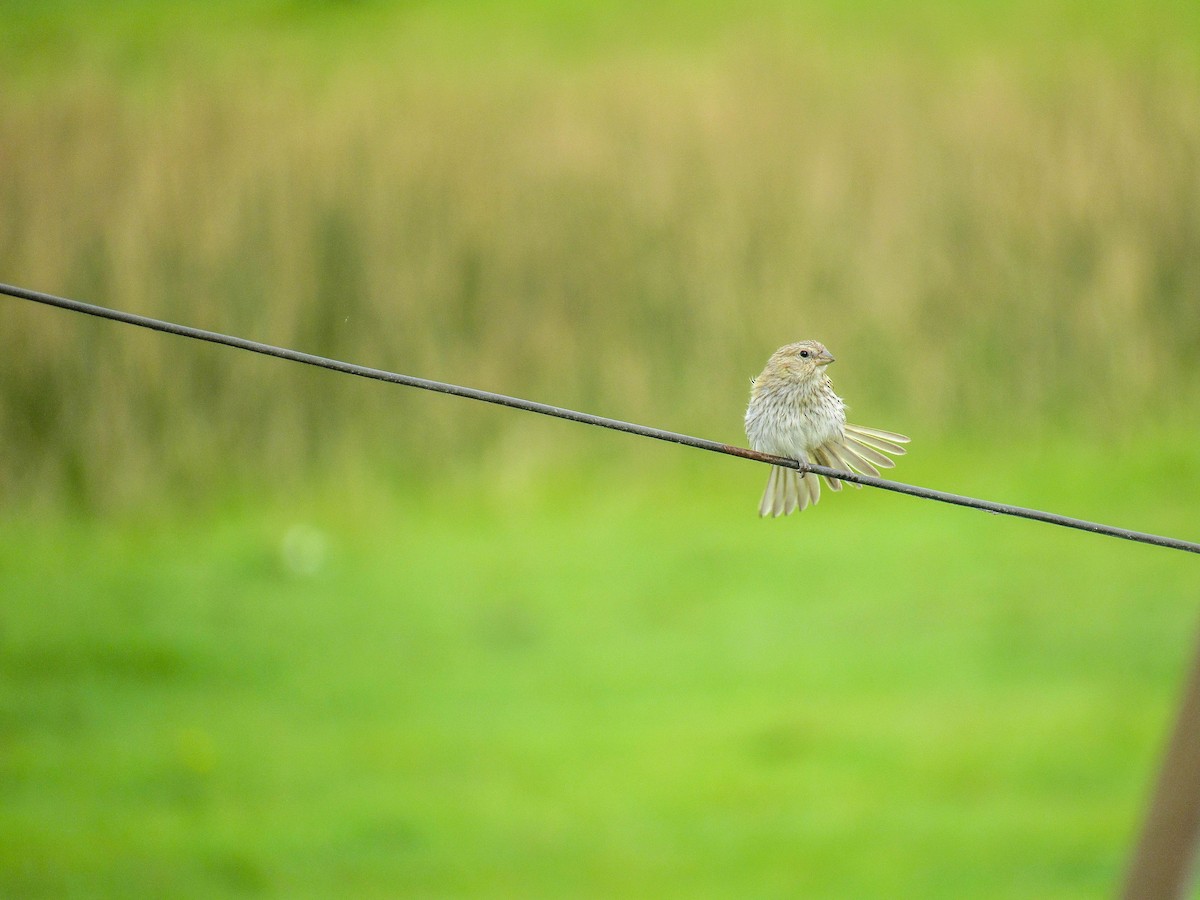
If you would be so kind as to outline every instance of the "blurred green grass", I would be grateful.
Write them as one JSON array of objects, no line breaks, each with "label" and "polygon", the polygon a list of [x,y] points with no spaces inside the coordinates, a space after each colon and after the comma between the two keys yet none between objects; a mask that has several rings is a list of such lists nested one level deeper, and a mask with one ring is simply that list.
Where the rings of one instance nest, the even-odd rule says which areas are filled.
[{"label": "blurred green grass", "polygon": [[[827,499],[811,514],[767,523],[753,516],[762,467],[665,448],[661,478],[638,471],[618,484],[568,471],[484,490],[472,478],[348,497],[339,483],[287,504],[255,499],[199,515],[171,511],[109,520],[9,521],[0,526],[0,792],[0,893],[16,896],[273,894],[291,896],[773,896],[1086,897],[1109,892],[1126,858],[1196,624],[1194,570],[1189,557],[863,490]],[[996,459],[990,452],[913,462],[913,477],[1038,496],[1056,507],[1171,531],[1194,520],[1195,488],[1176,490],[1150,470],[1115,478],[1103,455],[1060,443],[1048,455],[1016,453],[1010,473],[977,472]],[[1078,508],[1080,483],[1111,482],[1111,497],[1094,509]]]}]

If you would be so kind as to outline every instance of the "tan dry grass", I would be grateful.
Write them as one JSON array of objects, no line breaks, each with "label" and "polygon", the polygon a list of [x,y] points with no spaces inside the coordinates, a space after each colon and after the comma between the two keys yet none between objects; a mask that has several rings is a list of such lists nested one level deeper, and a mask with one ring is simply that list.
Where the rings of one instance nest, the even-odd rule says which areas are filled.
[{"label": "tan dry grass", "polygon": [[[137,97],[117,87],[70,81],[32,102],[0,96],[0,251],[6,281],[407,373],[470,384],[726,439],[737,439],[747,379],[776,345],[801,336],[822,337],[846,363],[835,375],[861,417],[904,430],[996,424],[1042,429],[1059,417],[1129,431],[1144,417],[1200,398],[1200,85],[1190,68],[1124,65],[1079,53],[1038,74],[1003,57],[927,67],[901,56],[847,59],[747,42],[697,58],[640,57],[568,67],[534,63],[455,77],[375,61],[344,65],[302,84],[281,75],[177,84]],[[422,401],[286,366],[4,302],[7,351],[0,360],[0,443],[6,492],[39,483],[85,496],[122,497],[141,482],[208,485],[228,471],[304,472],[316,461],[395,451],[411,461],[441,457],[452,446],[474,462],[509,422],[454,400]]]}]

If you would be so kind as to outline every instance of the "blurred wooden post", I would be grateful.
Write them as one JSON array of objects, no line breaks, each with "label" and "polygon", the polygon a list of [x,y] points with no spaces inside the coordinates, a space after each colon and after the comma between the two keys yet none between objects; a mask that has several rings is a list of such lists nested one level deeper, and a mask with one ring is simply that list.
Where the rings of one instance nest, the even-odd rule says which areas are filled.
[{"label": "blurred wooden post", "polygon": [[1122,897],[1128,900],[1176,900],[1186,896],[1191,885],[1197,845],[1200,834],[1200,648],[1198,648],[1190,670],[1176,724],[1165,753],[1158,779],[1126,877]]}]

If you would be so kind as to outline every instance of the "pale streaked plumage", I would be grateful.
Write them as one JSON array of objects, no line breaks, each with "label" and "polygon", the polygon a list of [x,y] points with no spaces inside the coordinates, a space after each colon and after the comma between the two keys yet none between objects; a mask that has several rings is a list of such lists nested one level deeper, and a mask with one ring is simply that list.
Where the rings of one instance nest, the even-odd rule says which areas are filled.
[{"label": "pale streaked plumage", "polygon": [[[907,436],[845,423],[845,403],[835,393],[825,367],[835,360],[819,341],[803,341],[783,346],[772,355],[762,373],[753,380],[750,401],[744,422],[751,446],[758,451],[834,468],[878,476],[880,468],[892,468],[895,463],[885,454],[904,455]],[[761,516],[785,515],[819,501],[820,492],[819,478],[811,474],[802,475],[793,469],[772,467],[759,510]],[[832,490],[841,490],[841,480],[825,479]]]}]

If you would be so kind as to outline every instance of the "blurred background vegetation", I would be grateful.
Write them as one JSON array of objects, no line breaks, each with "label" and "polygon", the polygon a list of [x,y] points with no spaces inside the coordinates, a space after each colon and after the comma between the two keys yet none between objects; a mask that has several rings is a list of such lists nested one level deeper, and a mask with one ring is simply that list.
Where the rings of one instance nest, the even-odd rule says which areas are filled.
[{"label": "blurred background vegetation", "polygon": [[[854,491],[788,522],[756,522],[759,467],[235,353],[0,298],[0,598],[0,893],[456,895],[1095,896],[1119,874],[1190,640],[1196,572],[1171,554]],[[1200,6],[1191,2],[662,3],[133,2],[110,7],[0,2],[0,280],[297,349],[739,443],[748,379],[780,343],[817,336],[840,358],[832,375],[860,421],[914,436],[900,478],[1194,539],[1200,480],[1194,425],[1200,390]]]},{"label": "blurred background vegetation", "polygon": [[[913,9],[877,4],[666,4],[322,4],[128,4],[112,17],[88,17],[85,3],[7,8],[0,249],[9,281],[313,352],[735,440],[747,381],[774,347],[798,335],[819,335],[844,360],[837,381],[863,416],[920,432],[1096,427],[1110,436],[1196,404],[1200,339],[1200,87],[1195,6],[1032,5],[998,20],[989,5],[926,2]],[[522,419],[378,389],[7,303],[13,339],[0,362],[5,492],[54,490],[93,502],[241,476],[292,474],[349,457],[438,463],[457,446],[543,456]]]}]

